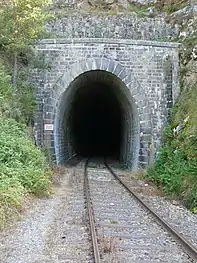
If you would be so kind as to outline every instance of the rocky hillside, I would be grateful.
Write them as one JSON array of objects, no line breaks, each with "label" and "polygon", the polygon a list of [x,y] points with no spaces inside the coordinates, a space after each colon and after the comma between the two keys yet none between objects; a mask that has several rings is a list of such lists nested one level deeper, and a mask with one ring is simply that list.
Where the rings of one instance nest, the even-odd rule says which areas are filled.
[{"label": "rocky hillside", "polygon": [[193,5],[192,1],[184,0],[66,0],[68,1],[62,0],[53,0],[53,8],[58,9],[64,9],[62,8],[71,9],[76,9],[84,11],[91,11],[95,9],[104,11],[109,10],[126,11],[128,12],[135,11],[133,12],[142,11],[149,13],[149,15],[156,14],[160,12],[167,11],[165,12],[171,13],[181,9],[189,4]]}]

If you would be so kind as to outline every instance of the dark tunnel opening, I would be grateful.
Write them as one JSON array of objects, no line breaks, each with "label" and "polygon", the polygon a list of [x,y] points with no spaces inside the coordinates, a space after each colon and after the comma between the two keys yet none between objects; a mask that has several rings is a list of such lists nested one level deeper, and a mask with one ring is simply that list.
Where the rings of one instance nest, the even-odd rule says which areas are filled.
[{"label": "dark tunnel opening", "polygon": [[114,158],[119,159],[120,155],[122,132],[122,113],[121,109],[120,104],[114,92],[113,87],[98,81],[93,81],[81,87],[77,90],[73,100],[72,106],[70,112],[70,129],[72,136],[72,145],[76,153],[82,156],[109,156]]},{"label": "dark tunnel opening", "polygon": [[139,117],[137,107],[135,102],[131,95],[130,91],[120,78],[109,72],[101,70],[92,70],[83,73],[74,79],[67,87],[63,93],[58,103],[58,107],[55,115],[54,132],[54,143],[56,163],[64,163],[77,154],[85,157],[98,157],[102,156],[109,157],[118,161],[125,166],[132,168],[137,167],[139,147]]}]

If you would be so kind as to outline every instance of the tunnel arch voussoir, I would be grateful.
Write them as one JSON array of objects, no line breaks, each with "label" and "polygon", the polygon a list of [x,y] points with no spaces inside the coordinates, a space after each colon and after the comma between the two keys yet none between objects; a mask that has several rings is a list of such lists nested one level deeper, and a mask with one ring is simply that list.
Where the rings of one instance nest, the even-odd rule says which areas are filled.
[{"label": "tunnel arch voussoir", "polygon": [[118,62],[114,60],[110,59],[102,58],[91,58],[79,61],[78,61],[72,64],[70,70],[63,74],[58,80],[55,84],[55,85],[52,92],[51,97],[59,101],[63,92],[65,91],[73,80],[80,75],[86,72],[94,70],[101,70],[109,72],[117,76],[126,86],[129,90],[131,94],[131,96],[135,99],[135,103],[138,104],[138,101],[142,101],[146,102],[149,100],[147,100],[145,91],[134,76],[131,71],[123,66]]}]

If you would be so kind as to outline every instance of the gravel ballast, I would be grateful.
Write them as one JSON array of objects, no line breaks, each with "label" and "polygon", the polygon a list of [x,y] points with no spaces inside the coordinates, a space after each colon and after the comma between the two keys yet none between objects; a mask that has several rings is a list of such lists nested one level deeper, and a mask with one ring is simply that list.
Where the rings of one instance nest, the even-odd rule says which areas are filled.
[{"label": "gravel ballast", "polygon": [[[49,198],[34,200],[21,220],[17,222],[9,229],[0,233],[0,263],[62,263],[93,262],[92,251],[86,211],[85,206],[83,169],[83,165],[80,165],[76,168],[65,168],[65,171],[60,180],[54,187],[54,194]],[[88,168],[90,184],[90,190],[92,194],[92,200],[95,211],[96,221],[102,254],[102,262],[136,263],[149,262],[181,262],[183,263],[192,262],[171,237],[143,210],[141,206],[131,199],[130,195],[124,190],[120,190],[119,184],[115,182],[107,170],[101,165],[98,171],[96,164],[94,169]],[[180,232],[187,236],[195,246],[197,243],[197,216],[191,213],[177,202],[168,200],[146,182],[130,175],[120,170],[115,170],[120,174],[122,179],[129,183],[152,207],[174,226],[179,228]]]},{"label": "gravel ballast", "polygon": [[89,233],[87,229],[87,224],[86,215],[84,211],[85,202],[83,188],[83,168],[76,169],[68,168],[65,172],[60,181],[58,186],[54,188],[54,194],[51,198],[39,200],[34,202],[24,218],[18,222],[10,229],[4,232],[0,233],[0,263],[62,263],[87,262],[91,262],[91,244],[89,238]]},{"label": "gravel ballast", "polygon": [[93,169],[89,168],[88,173],[90,185],[90,189],[99,236],[101,247],[103,262],[130,262],[134,263],[145,262],[160,262],[165,263],[169,262],[173,263],[178,262],[193,262],[189,257],[182,249],[179,243],[177,243],[171,235],[159,224],[155,218],[140,205],[111,174],[107,169]]},{"label": "gravel ballast", "polygon": [[172,226],[181,234],[188,239],[188,240],[197,250],[197,214],[194,214],[185,207],[178,201],[173,199],[169,199],[169,197],[165,195],[160,191],[155,186],[144,180],[138,179],[138,176],[130,172],[126,172],[117,169],[113,169],[129,187],[130,187],[153,209],[164,219]]}]

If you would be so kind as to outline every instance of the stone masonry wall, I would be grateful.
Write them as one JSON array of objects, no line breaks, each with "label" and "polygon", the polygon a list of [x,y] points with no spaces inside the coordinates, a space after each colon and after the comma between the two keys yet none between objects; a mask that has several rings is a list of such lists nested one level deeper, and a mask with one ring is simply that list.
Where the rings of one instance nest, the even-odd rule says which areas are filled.
[{"label": "stone masonry wall", "polygon": [[47,24],[47,31],[54,36],[69,38],[102,38],[125,39],[130,39],[137,40],[141,39],[148,40],[170,40],[179,35],[179,28],[175,25],[170,24],[166,23],[163,17],[152,18],[144,17],[139,17],[133,13],[128,14],[122,13],[124,14],[110,15],[105,13],[101,14],[92,13],[71,12],[71,14],[67,13],[62,16],[64,17],[57,18]]},{"label": "stone masonry wall", "polygon": [[[47,123],[54,123],[57,106],[63,92],[67,89],[69,85],[77,76],[78,72],[89,69],[104,69],[113,73],[111,68],[104,64],[108,64],[117,65],[114,73],[125,83],[137,107],[137,112],[134,114],[139,114],[139,121],[140,129],[139,134],[140,140],[139,151],[139,164],[142,165],[149,163],[150,155],[150,148],[153,146],[156,152],[160,144],[162,136],[163,128],[167,122],[170,103],[174,102],[179,92],[178,75],[178,45],[174,43],[166,43],[145,41],[141,40],[137,41],[119,39],[60,39],[50,39],[41,41],[35,48],[38,54],[43,57],[45,64],[49,66],[44,70],[35,70],[33,75],[35,76],[34,81],[38,84],[37,93],[37,97],[39,105],[38,112],[38,117],[36,120],[36,128],[38,141],[54,152],[54,142],[53,131],[44,131],[43,126]],[[170,62],[170,67],[165,64]]]}]

